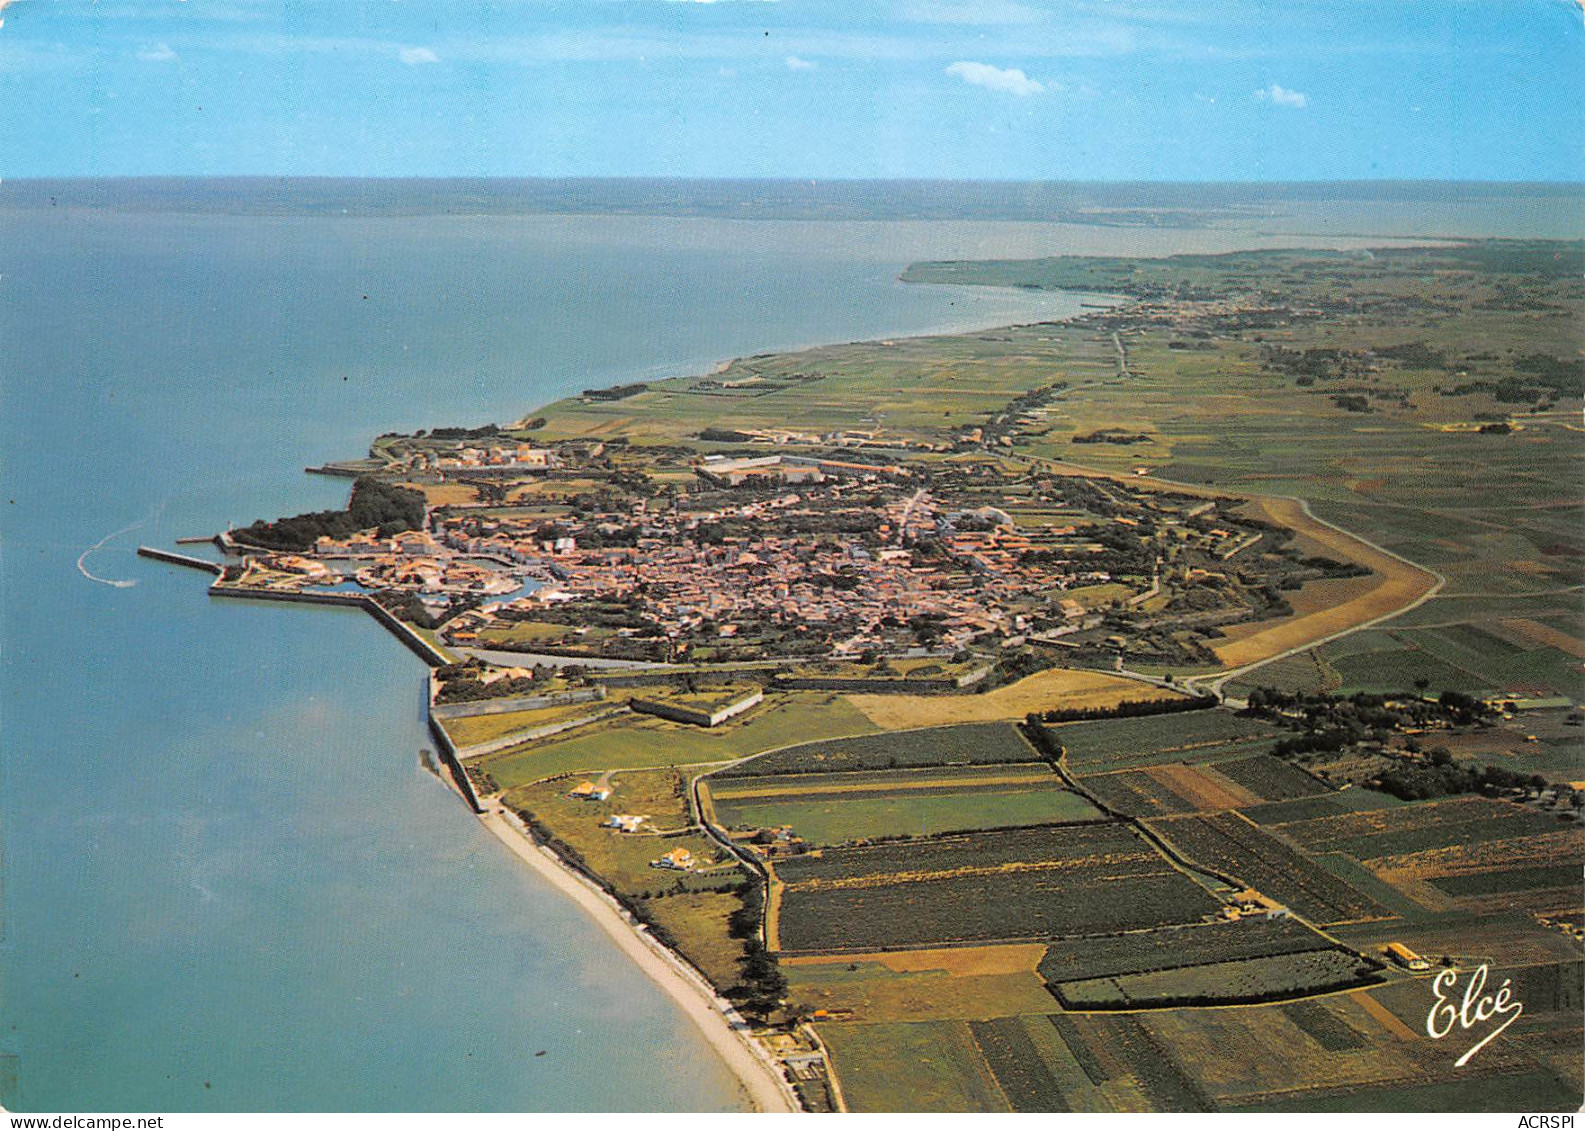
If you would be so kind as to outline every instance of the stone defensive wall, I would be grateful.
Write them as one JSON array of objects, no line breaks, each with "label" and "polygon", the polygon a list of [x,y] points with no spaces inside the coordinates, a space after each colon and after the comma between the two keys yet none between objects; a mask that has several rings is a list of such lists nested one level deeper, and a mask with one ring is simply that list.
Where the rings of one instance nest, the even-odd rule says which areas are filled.
[{"label": "stone defensive wall", "polygon": [[606,688],[602,686],[534,696],[506,697],[475,701],[442,704],[438,703],[432,707],[432,714],[439,719],[449,720],[532,710],[556,706],[598,701],[606,698]]},{"label": "stone defensive wall", "polygon": [[[441,758],[456,784],[464,799],[475,813],[484,813],[485,809],[478,797],[472,782],[462,764],[455,746],[438,719],[426,711],[426,718],[430,732],[437,744]],[[428,697],[426,688],[426,702]]]},{"label": "stone defensive wall", "polygon": [[664,700],[634,698],[629,701],[631,708],[638,712],[702,727],[713,727],[751,708],[761,702],[764,697],[763,689],[757,689],[711,711]]},{"label": "stone defensive wall", "polygon": [[449,658],[402,622],[376,601],[360,594],[320,593],[262,589],[217,583],[210,586],[210,596],[232,597],[244,599],[327,605],[349,608],[360,608],[369,613],[429,666],[438,667],[451,662]]},{"label": "stone defensive wall", "polygon": [[880,678],[828,676],[797,676],[783,673],[776,676],[774,682],[777,688],[792,690],[814,690],[882,694],[950,693],[973,686],[984,680],[993,669],[990,664],[954,678],[942,677],[909,678],[905,677]]}]

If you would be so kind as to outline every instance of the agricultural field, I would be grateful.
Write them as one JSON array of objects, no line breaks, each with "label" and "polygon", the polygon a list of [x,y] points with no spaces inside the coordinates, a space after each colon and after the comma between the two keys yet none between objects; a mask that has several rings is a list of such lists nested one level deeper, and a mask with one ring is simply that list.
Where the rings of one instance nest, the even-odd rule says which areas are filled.
[{"label": "agricultural field", "polygon": [[1312,818],[1274,826],[1284,835],[1309,850],[1342,852],[1360,860],[1414,853],[1430,849],[1458,848],[1556,830],[1557,822],[1522,805],[1476,796],[1465,796],[1385,809]]},{"label": "agricultural field", "polygon": [[[1454,1052],[1423,1038],[1426,983],[1420,978],[1290,1002],[1217,1009],[1171,1007],[1139,1012],[1047,1013],[1002,996],[976,1011],[970,1003],[990,973],[1013,977],[1030,961],[1025,947],[994,948],[858,956],[856,972],[843,962],[821,964],[834,1016],[816,1020],[854,1111],[939,1110],[1104,1111],[1424,1110],[1427,1103],[1467,1110],[1578,1106],[1581,1091],[1577,1052],[1581,982],[1579,960],[1502,968],[1499,977],[1513,977],[1526,1006],[1527,1021],[1487,1048],[1466,1070],[1453,1069]],[[915,1022],[902,1024],[896,1004],[866,989],[845,993],[838,986],[868,987],[879,960],[895,961],[899,972],[932,973],[936,978],[911,983]],[[1255,927],[1286,935],[1266,941],[1290,946],[1303,939],[1297,923],[1265,922],[1186,928],[1177,934]],[[1109,947],[1134,936],[1096,939],[1090,957],[1103,962]],[[938,998],[956,1002],[949,1016],[927,1012]],[[819,959],[790,959],[786,965],[796,984],[803,963]],[[897,1063],[921,1064],[927,1071],[900,1075]],[[1484,927],[1466,920],[1463,932]]]},{"label": "agricultural field", "polygon": [[1113,811],[1128,817],[1155,816],[1195,812],[1197,808],[1195,802],[1181,795],[1147,769],[1118,771],[1105,774],[1079,776],[1076,781]]},{"label": "agricultural field", "polygon": [[1190,765],[1175,763],[1151,766],[1143,769],[1080,777],[1079,782],[1112,809],[1127,816],[1155,816],[1182,813],[1221,811],[1257,803],[1261,797],[1219,770],[1222,765]]},{"label": "agricultural field", "polygon": [[[981,1056],[967,1021],[861,1024],[820,1024],[815,1027],[831,1057],[850,1110],[862,1112],[1005,1112],[1011,1108]],[[898,1071],[900,1064],[915,1067],[917,1071]]]},{"label": "agricultural field", "polygon": [[1217,772],[1241,785],[1262,802],[1277,802],[1308,797],[1332,792],[1332,787],[1291,764],[1268,755],[1257,755],[1220,761],[1213,766]]},{"label": "agricultural field", "polygon": [[[1106,708],[1140,696],[1139,683],[1100,672],[1054,668],[1036,673],[1008,685],[977,694],[951,695],[850,694],[849,701],[880,728],[888,730],[1003,720],[1020,720],[1030,713],[1055,708]],[[1174,693],[1159,692],[1160,697],[1172,697]]]},{"label": "agricultural field", "polygon": [[1240,959],[1203,965],[1053,983],[1050,989],[1066,1010],[1132,1009],[1176,1005],[1207,1005],[1260,1002],[1358,986],[1374,980],[1377,965],[1347,951],[1334,948]]},{"label": "agricultural field", "polygon": [[[1424,982],[1414,980],[1296,1003],[1224,1010],[1163,1010],[1135,1016],[1169,1061],[1194,1079],[1199,1089],[1221,1110],[1372,1111],[1426,1111],[1446,1103],[1448,1110],[1505,1110],[1543,1106],[1575,1107],[1580,1102],[1580,1085],[1562,1080],[1542,1047],[1530,1050],[1500,1038],[1462,1071],[1451,1066],[1458,1053],[1426,1039],[1423,1031],[1427,992]],[[1506,1084],[1509,1076],[1525,1078],[1534,1090],[1529,1099],[1517,1099]],[[1378,999],[1389,990],[1404,997],[1403,1017],[1384,1007]],[[1538,1025],[1541,1041],[1567,1042],[1566,1034],[1551,1024]],[[1100,1019],[1094,1040],[1105,1043],[1109,1018],[1093,1015],[1085,1020]]]},{"label": "agricultural field", "polygon": [[1061,1112],[1070,1110],[1065,1099],[1062,1079],[1048,1064],[1024,1018],[1009,1017],[971,1023],[970,1028],[977,1046],[1012,1109],[1019,1112]]},{"label": "agricultural field", "polygon": [[977,723],[804,743],[767,753],[721,773],[721,778],[750,777],[795,773],[838,772],[959,764],[986,765],[1036,762],[1040,757],[1012,723]]},{"label": "agricultural field", "polygon": [[1100,933],[1199,920],[1215,911],[1219,903],[1125,825],[1115,823],[997,831],[828,850],[779,862],[779,948],[789,952],[908,948],[963,941],[999,941]]},{"label": "agricultural field", "polygon": [[1038,943],[1007,946],[959,947],[941,951],[893,952],[844,955],[837,960],[826,956],[783,957],[780,965],[789,982],[788,996],[807,1014],[822,1009],[826,1014],[867,1021],[977,1020],[1049,1011],[1052,999],[1034,969],[1043,948]]},{"label": "agricultural field", "polygon": [[1234,812],[1202,816],[1150,819],[1149,826],[1200,867],[1232,876],[1320,924],[1381,917],[1386,913],[1374,902],[1291,847]]},{"label": "agricultural field", "polygon": [[1290,919],[1253,918],[1235,922],[1224,921],[1132,933],[1121,936],[1066,940],[1049,945],[1039,964],[1038,973],[1050,984],[1214,964],[1245,959],[1335,948],[1335,944],[1308,927]]},{"label": "agricultural field", "polygon": [[1426,910],[1499,911],[1550,914],[1577,911],[1581,904],[1581,868],[1585,861],[1585,833],[1576,825],[1565,825],[1519,805],[1474,796],[1405,806],[1382,812],[1315,818],[1277,827],[1301,843],[1327,851],[1326,865],[1339,872],[1331,858],[1351,861],[1365,874]]},{"label": "agricultural field", "polygon": [[1096,773],[1180,761],[1209,761],[1241,752],[1258,753],[1264,747],[1252,744],[1274,741],[1281,733],[1265,722],[1215,709],[1146,717],[1043,725],[1053,741],[1066,751],[1066,763],[1075,773]]},{"label": "agricultural field", "polygon": [[1243,815],[1261,825],[1277,825],[1320,817],[1400,806],[1406,803],[1388,794],[1362,787],[1352,787],[1331,792],[1289,801],[1272,802],[1241,809]]},{"label": "agricultural field", "polygon": [[851,773],[782,775],[739,779],[727,778],[707,787],[716,825],[730,830],[789,827],[809,844],[836,845],[859,840],[1016,826],[1106,819],[1103,813],[1082,796],[1066,789],[1047,764],[939,768]]}]

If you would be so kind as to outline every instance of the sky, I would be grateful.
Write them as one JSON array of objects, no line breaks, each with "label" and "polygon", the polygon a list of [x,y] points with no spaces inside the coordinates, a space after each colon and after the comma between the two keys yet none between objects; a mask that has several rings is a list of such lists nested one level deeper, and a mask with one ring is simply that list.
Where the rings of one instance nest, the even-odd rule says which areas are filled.
[{"label": "sky", "polygon": [[1585,32],[1580,0],[574,0],[0,0],[0,178],[105,175],[612,176],[1236,181],[1366,179],[1585,180]]}]

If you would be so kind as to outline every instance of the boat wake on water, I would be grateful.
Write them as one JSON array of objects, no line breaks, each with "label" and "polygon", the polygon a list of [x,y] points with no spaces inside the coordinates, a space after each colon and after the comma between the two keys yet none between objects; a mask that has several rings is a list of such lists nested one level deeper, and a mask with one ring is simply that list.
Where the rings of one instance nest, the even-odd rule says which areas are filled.
[{"label": "boat wake on water", "polygon": [[90,557],[116,538],[148,524],[156,519],[163,510],[164,503],[148,516],[109,534],[85,550],[78,558],[76,562],[77,569],[83,576],[91,581],[116,588],[129,588],[138,584],[137,579],[116,579],[101,577],[92,572],[87,565],[87,561]]}]

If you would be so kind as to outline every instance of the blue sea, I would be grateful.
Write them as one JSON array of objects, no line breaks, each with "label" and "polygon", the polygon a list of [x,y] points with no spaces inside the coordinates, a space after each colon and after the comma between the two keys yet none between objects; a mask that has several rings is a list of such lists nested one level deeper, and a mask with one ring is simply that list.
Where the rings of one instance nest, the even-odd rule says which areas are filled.
[{"label": "blue sea", "polygon": [[[113,185],[90,202],[0,190],[0,878],[0,1101],[13,1110],[739,1110],[738,1085],[680,1013],[580,912],[512,857],[422,765],[422,665],[361,613],[210,600],[204,575],[135,558],[134,547],[343,502],[346,483],[303,475],[304,466],[361,455],[380,431],[507,421],[583,387],[704,370],[727,356],[806,344],[1061,317],[1077,309],[1077,297],[903,286],[895,275],[913,258],[1224,249],[1387,235],[1367,211],[1291,212],[1178,231],[1013,219],[795,219],[438,209],[416,189],[412,208],[291,210],[291,185],[271,187],[268,208],[248,208],[246,191],[217,206],[196,186],[165,185],[159,205],[118,210]],[[1469,211],[1436,221],[1434,235],[1488,224]]]}]

